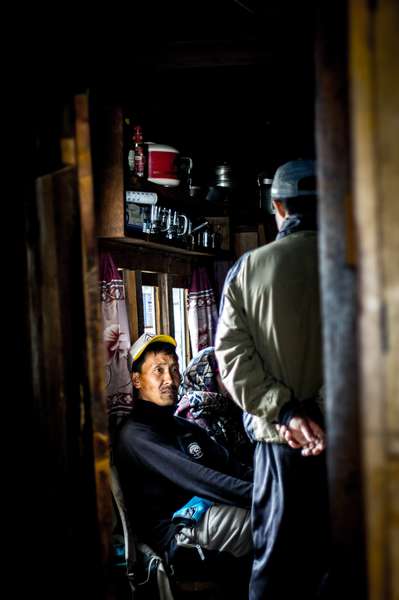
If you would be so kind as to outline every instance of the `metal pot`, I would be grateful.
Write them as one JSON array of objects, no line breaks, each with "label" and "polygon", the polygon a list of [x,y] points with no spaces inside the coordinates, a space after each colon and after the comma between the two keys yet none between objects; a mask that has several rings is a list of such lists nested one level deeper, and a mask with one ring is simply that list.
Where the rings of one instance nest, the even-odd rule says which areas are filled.
[{"label": "metal pot", "polygon": [[227,164],[228,163],[224,163],[215,167],[215,173],[216,176],[215,183],[216,186],[225,187],[232,187],[232,172],[231,165]]}]

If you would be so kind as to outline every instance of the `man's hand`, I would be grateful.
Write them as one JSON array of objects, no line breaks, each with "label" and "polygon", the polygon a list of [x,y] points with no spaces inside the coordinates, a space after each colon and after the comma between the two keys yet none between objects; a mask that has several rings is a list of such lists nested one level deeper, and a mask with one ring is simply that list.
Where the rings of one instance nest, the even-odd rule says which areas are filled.
[{"label": "man's hand", "polygon": [[280,437],[288,443],[290,447],[298,449],[302,448],[301,452],[303,456],[314,456],[323,452],[326,446],[325,441],[325,434],[322,428],[309,418],[297,417],[293,417],[289,422],[288,427],[283,425],[278,425],[277,427]]}]

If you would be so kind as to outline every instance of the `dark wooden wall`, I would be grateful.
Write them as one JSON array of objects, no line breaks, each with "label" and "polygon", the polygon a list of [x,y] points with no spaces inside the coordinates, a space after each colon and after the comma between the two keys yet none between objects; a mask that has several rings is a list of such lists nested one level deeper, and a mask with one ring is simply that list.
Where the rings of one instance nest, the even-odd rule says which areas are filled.
[{"label": "dark wooden wall", "polygon": [[333,547],[332,566],[333,596],[365,598],[366,591],[362,480],[359,410],[358,316],[357,301],[358,274],[352,251],[353,230],[350,139],[349,130],[349,87],[346,75],[348,59],[347,22],[346,2],[327,2],[320,8],[317,53],[316,133],[319,180],[320,259],[324,348],[324,366],[327,406],[328,448],[327,452],[330,488],[331,522]]},{"label": "dark wooden wall", "polygon": [[[17,282],[7,318],[14,324],[19,352],[10,354],[7,377],[12,388],[13,419],[5,426],[14,434],[10,453],[15,464],[10,489],[18,514],[12,523],[14,539],[18,541],[13,567],[18,571],[11,583],[12,597],[28,594],[48,598],[92,597],[112,598],[107,574],[110,546],[111,511],[109,491],[107,487],[108,463],[108,443],[105,406],[103,402],[103,361],[98,335],[100,325],[99,312],[96,238],[93,231],[89,137],[86,97],[63,99],[51,95],[40,97],[41,111],[48,104],[58,119],[35,123],[36,129],[30,148],[33,157],[35,148],[42,148],[40,164],[32,162],[20,178],[23,200],[10,215],[10,224],[13,228],[15,253],[14,276]],[[74,124],[73,132],[63,132],[63,110],[71,109]],[[42,141],[53,136],[58,140],[58,153],[52,154],[52,145]],[[62,164],[62,149],[69,142],[69,164]]]}]

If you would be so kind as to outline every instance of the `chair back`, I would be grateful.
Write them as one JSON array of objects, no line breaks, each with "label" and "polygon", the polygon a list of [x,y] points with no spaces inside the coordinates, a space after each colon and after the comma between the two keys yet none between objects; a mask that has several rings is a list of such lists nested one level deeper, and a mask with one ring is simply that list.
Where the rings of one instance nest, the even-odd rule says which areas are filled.
[{"label": "chair back", "polygon": [[125,501],[117,469],[115,465],[111,463],[110,476],[110,484],[112,492],[122,525],[124,541],[125,558],[128,582],[132,593],[132,598],[136,598],[136,592],[141,597],[140,592],[144,587],[153,588],[157,588],[150,594],[152,598],[158,597],[161,600],[174,600],[168,575],[163,561],[146,543],[139,542],[133,531],[129,518]]},{"label": "chair back", "polygon": [[137,554],[136,543],[130,523],[124,498],[117,470],[115,465],[111,464],[110,471],[110,484],[113,497],[118,511],[122,526],[124,541],[124,548],[126,564],[127,574],[130,586],[134,589],[134,585],[135,567],[137,559]]}]

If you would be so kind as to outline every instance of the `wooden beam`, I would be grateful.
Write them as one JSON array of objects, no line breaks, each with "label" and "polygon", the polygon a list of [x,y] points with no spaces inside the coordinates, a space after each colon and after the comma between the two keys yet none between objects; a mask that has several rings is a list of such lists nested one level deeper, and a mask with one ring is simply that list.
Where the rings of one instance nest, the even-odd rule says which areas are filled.
[{"label": "wooden beam", "polygon": [[185,307],[184,314],[184,329],[185,333],[186,351],[186,363],[188,364],[192,357],[192,353],[190,335],[188,323],[188,289],[184,289],[184,303]]},{"label": "wooden beam", "polygon": [[[80,206],[76,168],[71,166],[37,179],[35,201],[30,208],[38,226],[30,234],[28,244],[29,302],[34,404],[33,408],[36,422],[29,420],[38,440],[38,456],[31,452],[35,474],[35,485],[40,491],[44,511],[36,514],[45,537],[52,536],[57,522],[57,535],[53,537],[52,549],[47,558],[49,572],[43,585],[43,597],[52,597],[59,592],[59,576],[51,595],[47,596],[45,590],[54,579],[61,562],[69,574],[63,586],[61,597],[72,597],[77,588],[102,600],[111,598],[106,578],[111,526],[111,507],[107,481],[108,438],[106,434],[100,438],[99,427],[92,428],[92,404],[98,397],[98,391],[90,387],[90,362],[88,358],[88,337],[93,321],[87,322],[86,298],[90,277],[83,275]],[[96,364],[99,369],[99,379],[103,377],[103,362]],[[98,282],[96,278],[95,302],[98,306]],[[106,432],[106,414],[104,410],[103,417]],[[95,470],[93,462],[93,453],[96,457]]]},{"label": "wooden beam", "polygon": [[160,317],[161,333],[174,336],[173,300],[172,286],[170,276],[165,273],[160,273],[158,276],[159,298],[160,304]]},{"label": "wooden beam", "polygon": [[123,115],[121,106],[108,101],[100,95],[93,94],[91,106],[91,113],[94,124],[93,133],[93,163],[95,171],[96,191],[96,200],[97,234],[104,236],[124,236],[124,190],[123,167]]},{"label": "wooden beam", "polygon": [[[190,278],[186,276],[182,275],[178,275],[172,274],[171,277],[172,286],[175,288],[188,288],[190,283]],[[158,280],[157,273],[155,272],[142,271],[142,284],[155,287],[158,286]]]},{"label": "wooden beam", "polygon": [[205,264],[211,264],[215,258],[214,254],[186,250],[186,249],[169,246],[140,239],[123,237],[117,238],[102,238],[100,237],[98,241],[100,249],[111,253],[117,267],[133,270],[148,271],[160,273],[165,273],[184,276],[186,280],[190,280],[193,267]]},{"label": "wooden beam", "polygon": [[99,294],[99,277],[94,204],[89,116],[87,95],[75,96],[76,132],[76,149],[81,229],[82,269],[86,336],[84,349],[86,360],[86,380],[81,388],[85,399],[82,414],[82,427],[89,433],[92,427],[92,436],[96,490],[98,530],[101,540],[102,558],[104,569],[108,563],[111,544],[112,515],[109,483],[108,425],[105,392],[104,350],[102,340]]},{"label": "wooden beam", "polygon": [[360,297],[360,335],[362,434],[366,487],[366,504],[370,600],[397,600],[399,596],[399,582],[397,566],[399,562],[399,330],[399,204],[397,199],[399,186],[399,37],[399,3],[395,0],[369,2],[365,0],[350,0],[351,63],[350,70],[352,84],[354,185],[356,210],[355,215],[359,241]]},{"label": "wooden beam", "polygon": [[157,334],[162,332],[161,313],[161,307],[160,290],[157,283],[156,287],[155,288],[155,312],[156,330]]},{"label": "wooden beam", "polygon": [[130,336],[133,344],[144,331],[144,317],[143,308],[142,285],[142,276],[140,271],[136,271],[124,270],[124,279],[126,291],[126,299],[128,318],[130,329]]},{"label": "wooden beam", "polygon": [[60,142],[61,150],[61,156],[62,162],[66,165],[72,165],[76,166],[77,159],[76,154],[76,146],[75,129],[74,116],[75,118],[73,107],[69,102],[63,109],[63,124]]},{"label": "wooden beam", "polygon": [[317,61],[316,134],[319,189],[319,238],[324,348],[324,369],[326,392],[327,430],[328,449],[327,455],[331,511],[332,563],[330,583],[332,587],[331,596],[337,598],[344,589],[346,597],[365,598],[366,594],[363,518],[362,472],[360,446],[357,340],[357,273],[353,266],[353,257],[349,249],[354,232],[347,217],[352,209],[350,167],[349,107],[347,69],[347,8],[345,0],[331,0],[320,4],[316,53]]}]

